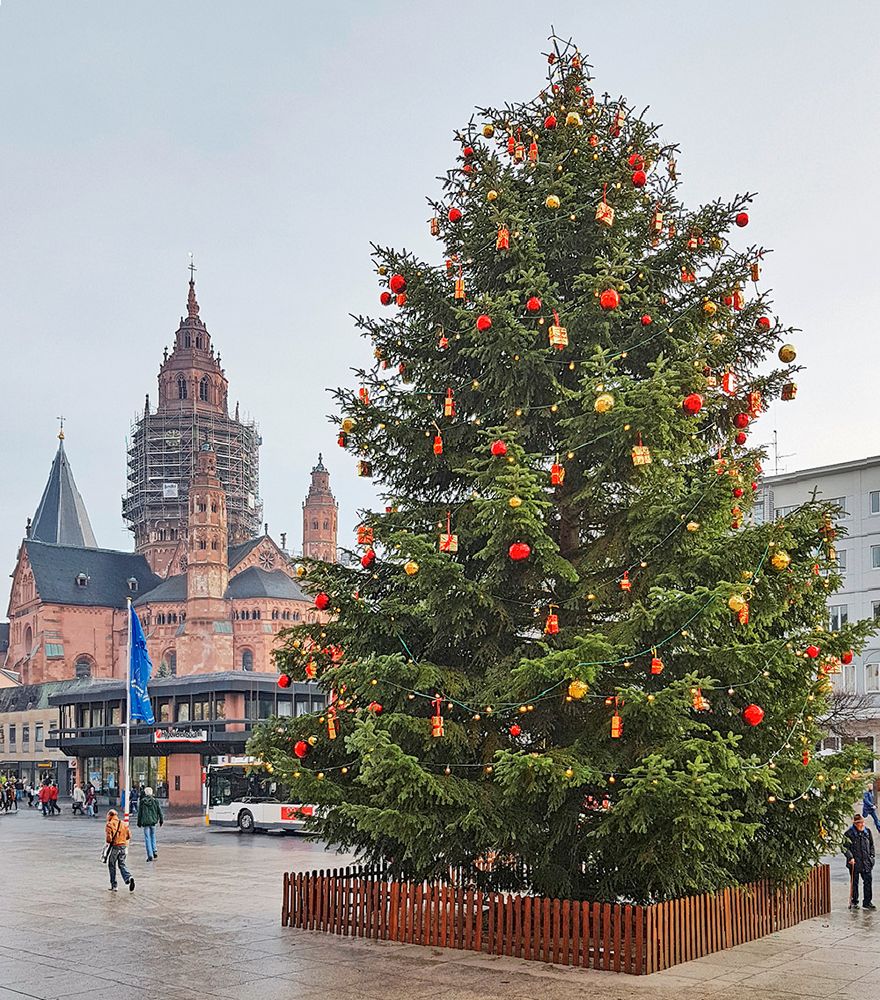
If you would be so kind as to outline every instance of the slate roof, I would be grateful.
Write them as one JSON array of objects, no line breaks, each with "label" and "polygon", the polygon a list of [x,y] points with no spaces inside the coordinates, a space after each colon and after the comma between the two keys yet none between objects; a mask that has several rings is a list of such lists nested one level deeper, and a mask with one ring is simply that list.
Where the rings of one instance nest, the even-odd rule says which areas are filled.
[{"label": "slate roof", "polygon": [[[70,679],[62,681],[51,682],[35,685],[20,685],[14,688],[0,689],[0,712],[6,712],[25,711],[33,709],[42,709],[50,707],[49,697],[54,694],[60,694],[87,688],[93,683],[89,680],[81,679]],[[124,688],[124,680],[119,682]]]},{"label": "slate roof", "polygon": [[[126,598],[154,588],[161,582],[161,578],[153,573],[143,555],[133,553],[87,547],[56,545],[30,538],[25,541],[28,560],[33,570],[37,591],[43,602],[81,606],[125,608]],[[88,578],[86,586],[79,586],[76,579],[82,573]],[[128,578],[134,578],[138,585],[136,592],[129,589]]]},{"label": "slate roof", "polygon": [[286,574],[280,571],[267,572],[252,566],[230,579],[225,595],[226,599],[235,599],[263,597],[294,600],[306,602],[309,600],[297,584]]},{"label": "slate roof", "polygon": [[243,543],[228,547],[228,564],[230,569],[234,568],[237,564],[249,554],[262,540],[264,536],[256,536]]},{"label": "slate roof", "polygon": [[141,595],[132,602],[136,606],[158,602],[185,602],[187,594],[187,582],[186,573],[166,578],[151,590]]},{"label": "slate roof", "polygon": [[59,444],[41,500],[31,525],[29,537],[41,541],[61,545],[97,548],[97,544],[84,503],[75,483],[71,468],[66,456],[62,439]]}]

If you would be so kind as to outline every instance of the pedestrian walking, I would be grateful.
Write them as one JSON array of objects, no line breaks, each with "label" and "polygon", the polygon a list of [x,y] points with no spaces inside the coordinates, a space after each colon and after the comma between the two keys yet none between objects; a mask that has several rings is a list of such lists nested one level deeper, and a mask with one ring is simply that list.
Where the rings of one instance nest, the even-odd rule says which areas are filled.
[{"label": "pedestrian walking", "polygon": [[41,808],[43,817],[47,817],[50,813],[50,793],[48,784],[43,783],[40,787],[38,793],[38,798]]},{"label": "pedestrian walking", "polygon": [[94,786],[89,781],[85,794],[86,815],[97,817],[97,806]]},{"label": "pedestrian walking", "polygon": [[864,792],[863,799],[863,805],[862,814],[866,817],[870,816],[874,823],[876,829],[880,832],[880,821],[878,821],[874,792],[871,786]]},{"label": "pedestrian walking", "polygon": [[143,829],[147,862],[151,862],[158,854],[156,846],[156,823],[161,827],[165,823],[162,811],[151,787],[145,787],[139,801],[137,816],[137,826]]},{"label": "pedestrian walking", "polygon": [[17,812],[18,807],[17,804],[16,791],[14,783],[10,781],[7,785],[6,788],[7,811],[11,809],[15,810]]},{"label": "pedestrian walking", "polygon": [[106,858],[109,871],[110,883],[110,891],[117,892],[117,868],[125,884],[127,884],[131,893],[135,890],[135,880],[126,866],[127,846],[130,839],[130,831],[115,809],[109,809],[107,816],[107,820],[105,828],[105,836],[108,847]]},{"label": "pedestrian walking", "polygon": [[875,859],[875,850],[872,835],[865,825],[864,817],[859,813],[853,816],[853,824],[844,835],[844,852],[850,872],[851,884],[850,908],[859,908],[859,880],[862,879],[862,907],[871,910],[876,909],[872,901],[872,871]]},{"label": "pedestrian walking", "polygon": [[61,814],[61,809],[58,803],[59,790],[56,782],[53,780],[49,787],[49,794],[50,814]]},{"label": "pedestrian walking", "polygon": [[85,815],[85,809],[86,795],[80,784],[76,784],[74,788],[72,799],[72,810],[73,814]]}]

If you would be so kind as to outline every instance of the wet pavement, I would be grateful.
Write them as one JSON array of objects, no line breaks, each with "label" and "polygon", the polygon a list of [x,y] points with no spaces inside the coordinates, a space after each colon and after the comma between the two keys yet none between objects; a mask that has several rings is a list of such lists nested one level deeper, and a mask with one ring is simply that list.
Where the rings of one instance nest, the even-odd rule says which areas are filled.
[{"label": "wet pavement", "polygon": [[110,893],[107,869],[100,861],[104,821],[67,815],[47,819],[25,809],[0,818],[0,1000],[75,998],[79,1000],[282,1000],[393,1000],[433,998],[448,1000],[610,1000],[641,996],[695,1000],[716,995],[727,1000],[788,1000],[792,997],[871,998],[880,976],[880,912],[846,911],[846,876],[841,861],[834,861],[835,913],[754,942],[648,977],[632,977],[456,951],[343,938],[280,927],[282,872],[342,866],[352,860],[297,836],[251,835],[208,829],[195,820],[167,822],[159,832],[159,859],[146,865],[142,839],[135,828],[128,862],[136,881],[136,892]]}]

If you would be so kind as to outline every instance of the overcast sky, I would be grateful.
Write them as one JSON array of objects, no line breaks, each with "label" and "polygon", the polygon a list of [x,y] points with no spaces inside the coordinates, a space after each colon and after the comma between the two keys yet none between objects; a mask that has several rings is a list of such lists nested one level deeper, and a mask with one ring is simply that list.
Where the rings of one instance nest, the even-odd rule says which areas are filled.
[{"label": "overcast sky", "polygon": [[2,333],[0,557],[11,571],[26,517],[35,512],[57,443],[57,414],[66,415],[67,452],[101,546],[130,548],[120,511],[128,427],[149,391],[155,403],[157,367],[185,309],[188,253],[194,252],[201,313],[223,358],[234,400],[262,426],[261,491],[271,532],[299,545],[302,501],[317,453],[322,450],[341,509],[341,535],[346,541],[358,506],[370,503],[369,482],[357,479],[352,459],[336,447],[325,387],[351,381],[347,367],[367,360],[370,348],[355,335],[348,313],[378,309],[368,242],[407,246],[436,259],[438,244],[427,235],[425,196],[439,191],[435,178],[453,161],[452,131],[466,122],[473,106],[530,98],[542,87],[549,27],[574,36],[594,64],[599,92],[622,93],[664,126],[663,139],[678,142],[687,203],[757,190],[748,237],[774,249],[763,271],[783,318],[801,328],[800,358],[807,366],[796,403],[780,404],[757,425],[756,440],[769,440],[776,427],[786,470],[877,454],[878,270],[878,3],[799,0],[698,4],[673,0],[444,3],[264,0],[113,0],[0,0],[0,329]]}]

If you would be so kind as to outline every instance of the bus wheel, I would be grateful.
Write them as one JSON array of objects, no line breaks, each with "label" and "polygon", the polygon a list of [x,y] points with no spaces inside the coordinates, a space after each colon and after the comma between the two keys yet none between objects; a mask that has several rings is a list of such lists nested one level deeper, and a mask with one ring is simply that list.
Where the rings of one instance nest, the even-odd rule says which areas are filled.
[{"label": "bus wheel", "polygon": [[238,820],[238,825],[241,832],[246,833],[254,833],[255,831],[254,819],[252,814],[249,810],[245,809],[239,813]]}]

